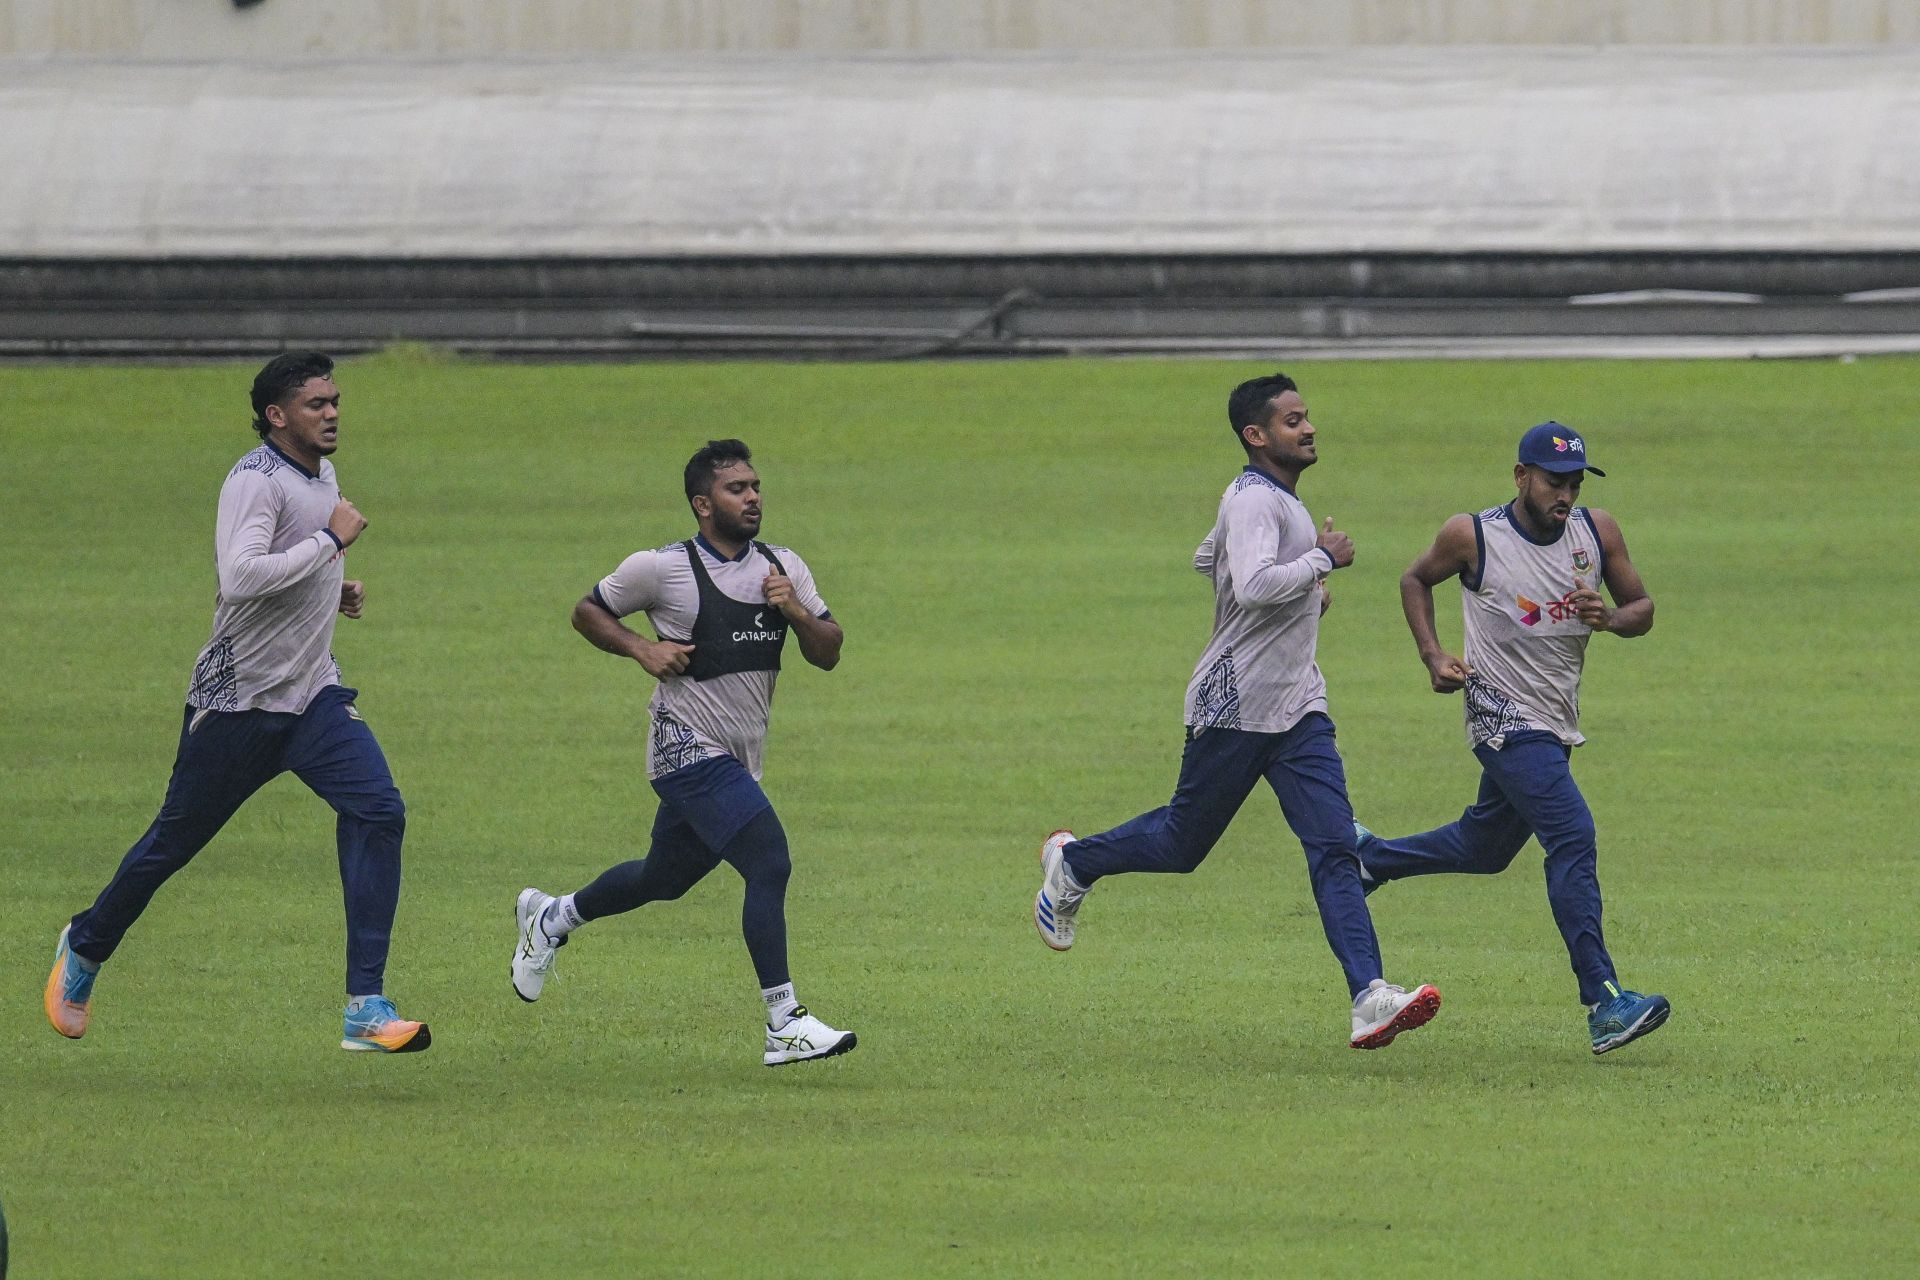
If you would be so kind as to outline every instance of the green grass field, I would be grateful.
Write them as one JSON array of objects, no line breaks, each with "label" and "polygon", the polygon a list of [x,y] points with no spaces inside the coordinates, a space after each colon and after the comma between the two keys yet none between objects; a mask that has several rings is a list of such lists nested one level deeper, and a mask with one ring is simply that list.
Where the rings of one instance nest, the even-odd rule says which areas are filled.
[{"label": "green grass field", "polygon": [[[272,785],[163,893],[101,977],[85,1041],[56,1038],[37,1003],[54,939],[149,820],[164,788],[191,662],[211,623],[213,502],[230,462],[250,445],[244,368],[0,368],[0,492],[5,493],[0,865],[10,917],[0,958],[0,1182],[17,1276],[1286,1275],[1906,1275],[1920,1222],[1920,1126],[1915,1123],[1913,748],[1913,477],[1920,473],[1920,362],[1322,364],[1296,367],[1322,438],[1301,496],[1357,540],[1320,645],[1358,813],[1392,834],[1451,819],[1476,786],[1456,701],[1431,694],[1399,616],[1395,579],[1448,514],[1504,500],[1518,431],[1549,415],[1581,427],[1608,476],[1585,494],[1617,515],[1659,610],[1649,638],[1593,642],[1577,773],[1599,819],[1609,941],[1626,982],[1670,995],[1677,1013],[1659,1034],[1595,1061],[1532,847],[1505,876],[1400,883],[1372,899],[1391,978],[1441,984],[1447,1005],[1433,1026],[1373,1055],[1346,1049],[1346,995],[1315,918],[1300,850],[1262,789],[1197,876],[1111,880],[1089,901],[1072,954],[1048,953],[1029,924],[1037,841],[1056,824],[1092,832],[1165,801],[1178,761],[1182,689],[1210,625],[1210,594],[1186,562],[1236,466],[1224,394],[1256,366],[1194,362],[528,368],[385,357],[346,364],[342,481],[372,522],[348,569],[370,585],[367,618],[340,626],[334,647],[410,803],[406,883],[387,989],[436,1033],[429,1054],[373,1061],[338,1051],[342,925],[329,812],[289,777]],[[760,1067],[755,985],[737,934],[739,879],[724,868],[691,894],[577,934],[541,1004],[521,1005],[506,982],[513,895],[527,882],[562,891],[640,850],[654,809],[640,751],[647,678],[571,633],[571,604],[626,553],[689,533],[679,468],[700,441],[733,434],[753,444],[767,486],[767,535],[803,549],[849,639],[837,672],[791,663],[775,710],[766,781],[793,839],[792,953],[803,1000],[862,1039],[854,1055],[776,1072]],[[1451,586],[1440,595],[1444,635],[1460,626]]]}]

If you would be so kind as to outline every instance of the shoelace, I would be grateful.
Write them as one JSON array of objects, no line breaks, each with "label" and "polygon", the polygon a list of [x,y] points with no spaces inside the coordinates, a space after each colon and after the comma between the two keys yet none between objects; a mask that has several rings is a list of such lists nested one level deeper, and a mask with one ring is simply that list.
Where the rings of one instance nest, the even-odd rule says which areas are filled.
[{"label": "shoelace", "polygon": [[1086,893],[1085,889],[1075,888],[1069,871],[1062,856],[1054,865],[1058,871],[1045,877],[1047,888],[1058,890],[1048,894],[1056,915],[1063,912],[1070,915],[1075,911]]},{"label": "shoelace", "polygon": [[1057,875],[1048,877],[1048,889],[1057,888],[1057,892],[1048,893],[1056,915],[1064,913],[1070,916],[1075,912],[1088,891],[1074,887],[1063,861]]},{"label": "shoelace", "polygon": [[66,961],[63,979],[63,999],[69,1003],[78,1004],[88,1003],[92,986],[98,971],[87,971],[69,951]]},{"label": "shoelace", "polygon": [[349,1016],[349,1020],[357,1025],[376,1028],[388,1022],[399,1020],[397,1010],[385,996],[376,996],[365,1001],[357,1013]]},{"label": "shoelace", "polygon": [[812,1048],[809,1029],[803,1025],[807,1020],[806,1015],[802,1014],[791,1019],[776,1030],[769,1028],[768,1035],[770,1040],[788,1048]]},{"label": "shoelace", "polygon": [[[529,935],[523,942],[523,956],[531,952],[530,958],[534,972],[544,975],[552,969],[557,955],[558,943],[546,934],[538,919],[530,927]],[[541,945],[535,945],[536,936]]]},{"label": "shoelace", "polygon": [[1367,1009],[1363,1011],[1368,1017],[1369,1021],[1376,1021],[1390,1011],[1393,998],[1407,995],[1404,988],[1394,984],[1386,984],[1371,991]]}]

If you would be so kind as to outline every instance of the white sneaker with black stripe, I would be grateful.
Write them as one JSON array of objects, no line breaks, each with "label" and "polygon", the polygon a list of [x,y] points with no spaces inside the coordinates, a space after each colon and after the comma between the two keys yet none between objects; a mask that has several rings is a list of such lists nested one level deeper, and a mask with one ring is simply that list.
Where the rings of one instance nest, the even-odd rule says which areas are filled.
[{"label": "white sneaker with black stripe", "polygon": [[518,935],[510,967],[514,991],[523,1001],[532,1002],[539,998],[553,967],[558,947],[565,944],[565,937],[556,941],[548,936],[542,926],[544,915],[556,898],[533,887],[522,889],[516,901],[515,914]]},{"label": "white sneaker with black stripe", "polygon": [[1055,830],[1041,845],[1040,860],[1043,872],[1043,883],[1035,898],[1034,915],[1035,926],[1045,944],[1056,951],[1065,951],[1074,944],[1076,914],[1088,890],[1074,881],[1064,861],[1063,848],[1076,838],[1070,830]]},{"label": "white sneaker with black stripe", "polygon": [[836,1030],[810,1014],[804,1006],[796,1006],[788,1020],[777,1029],[768,1025],[763,1063],[768,1067],[835,1056],[851,1051],[858,1044],[855,1032]]}]

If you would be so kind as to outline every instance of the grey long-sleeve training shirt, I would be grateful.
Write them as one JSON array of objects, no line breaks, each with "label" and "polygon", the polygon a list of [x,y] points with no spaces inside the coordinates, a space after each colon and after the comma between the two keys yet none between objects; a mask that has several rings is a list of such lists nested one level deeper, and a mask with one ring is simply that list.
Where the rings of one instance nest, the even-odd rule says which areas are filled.
[{"label": "grey long-sleeve training shirt", "polygon": [[327,526],[340,494],[331,462],[323,460],[316,475],[265,442],[241,458],[222,484],[215,541],[219,588],[212,637],[197,659],[187,700],[192,707],[216,711],[260,710],[301,713],[321,689],[341,682],[330,648],[344,575],[344,550]]}]

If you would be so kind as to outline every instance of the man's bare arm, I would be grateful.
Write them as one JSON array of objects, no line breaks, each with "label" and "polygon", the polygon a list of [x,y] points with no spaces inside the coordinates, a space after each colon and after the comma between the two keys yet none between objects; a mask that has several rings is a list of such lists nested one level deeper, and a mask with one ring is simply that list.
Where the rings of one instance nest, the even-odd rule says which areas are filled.
[{"label": "man's bare arm", "polygon": [[779,610],[789,623],[799,643],[803,657],[811,664],[822,670],[831,670],[838,662],[844,638],[843,629],[834,620],[815,616],[800,603],[791,579],[783,574],[775,572],[767,574],[763,586],[769,603]]},{"label": "man's bare arm", "polygon": [[1449,693],[1461,690],[1472,671],[1463,659],[1445,652],[1437,636],[1432,589],[1448,579],[1471,571],[1479,556],[1472,515],[1455,515],[1443,525],[1432,545],[1407,568],[1400,581],[1403,612],[1435,693]]},{"label": "man's bare arm", "polygon": [[1653,626],[1654,604],[1629,556],[1621,530],[1616,520],[1603,510],[1590,507],[1589,512],[1600,541],[1603,555],[1602,577],[1614,604],[1609,608],[1592,583],[1576,577],[1576,590],[1570,598],[1580,619],[1596,631],[1605,631],[1625,637],[1645,635]]},{"label": "man's bare arm", "polygon": [[572,614],[572,625],[584,638],[601,650],[636,661],[651,675],[659,679],[683,674],[691,660],[693,646],[665,640],[650,640],[628,628],[592,596],[588,594],[577,603]]}]

